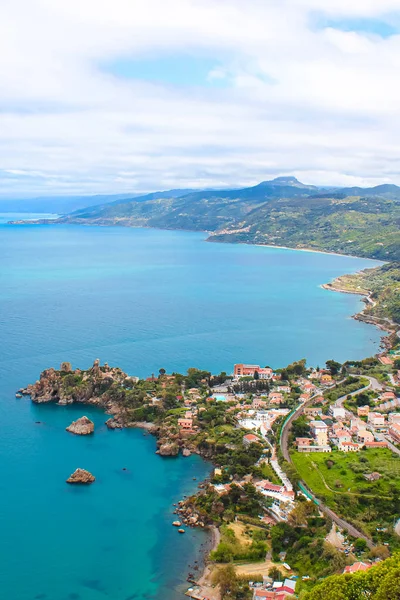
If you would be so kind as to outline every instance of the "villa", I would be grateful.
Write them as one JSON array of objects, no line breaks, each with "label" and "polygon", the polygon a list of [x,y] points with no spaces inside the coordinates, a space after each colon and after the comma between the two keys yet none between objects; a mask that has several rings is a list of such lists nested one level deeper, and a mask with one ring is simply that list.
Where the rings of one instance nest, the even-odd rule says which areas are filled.
[{"label": "villa", "polygon": [[271,379],[273,375],[273,370],[267,367],[263,368],[258,365],[244,364],[234,364],[234,378],[249,377],[247,376],[253,377],[256,372],[258,375],[259,379]]}]

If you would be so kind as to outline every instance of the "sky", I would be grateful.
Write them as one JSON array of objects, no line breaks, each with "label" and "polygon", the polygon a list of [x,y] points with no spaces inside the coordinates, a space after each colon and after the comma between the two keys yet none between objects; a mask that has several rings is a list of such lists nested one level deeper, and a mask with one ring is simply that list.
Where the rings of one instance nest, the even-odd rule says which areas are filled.
[{"label": "sky", "polygon": [[67,0],[1,0],[0,5],[0,197],[141,192],[170,188],[243,187],[282,175],[295,175],[304,183],[327,185],[373,185],[390,182],[400,184],[400,0]]}]

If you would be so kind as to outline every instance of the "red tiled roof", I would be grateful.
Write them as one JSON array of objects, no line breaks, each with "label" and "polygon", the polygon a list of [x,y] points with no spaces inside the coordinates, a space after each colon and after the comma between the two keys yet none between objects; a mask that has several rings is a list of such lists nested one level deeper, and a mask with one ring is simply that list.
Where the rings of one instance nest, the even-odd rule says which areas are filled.
[{"label": "red tiled roof", "polygon": [[345,567],[343,573],[352,573],[360,571],[365,571],[369,569],[372,565],[361,562],[357,562],[352,565]]}]

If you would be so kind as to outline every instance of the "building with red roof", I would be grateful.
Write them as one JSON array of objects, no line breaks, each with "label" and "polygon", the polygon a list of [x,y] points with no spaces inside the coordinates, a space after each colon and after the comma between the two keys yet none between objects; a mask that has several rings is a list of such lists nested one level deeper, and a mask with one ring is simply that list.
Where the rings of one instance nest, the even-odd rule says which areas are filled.
[{"label": "building with red roof", "polygon": [[347,565],[343,571],[343,574],[348,573],[354,573],[360,571],[365,571],[369,569],[373,565],[361,562],[357,562],[352,565],[348,566]]}]

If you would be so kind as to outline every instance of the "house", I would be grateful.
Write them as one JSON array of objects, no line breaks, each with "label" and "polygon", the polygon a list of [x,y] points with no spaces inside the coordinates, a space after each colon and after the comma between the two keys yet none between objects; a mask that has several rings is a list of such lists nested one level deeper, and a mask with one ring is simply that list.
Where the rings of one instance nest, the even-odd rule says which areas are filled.
[{"label": "house", "polygon": [[318,446],[324,446],[328,445],[328,427],[323,421],[315,420],[310,422],[311,431],[316,441]]},{"label": "house", "polygon": [[326,373],[325,373],[321,375],[320,380],[320,381],[322,385],[330,385],[333,383],[333,379],[331,375]]},{"label": "house", "polygon": [[299,401],[302,402],[307,402],[310,398],[311,397],[309,393],[302,393],[299,398]]},{"label": "house", "polygon": [[374,473],[364,475],[364,476],[366,480],[371,482],[376,481],[381,478],[381,474],[377,472],[372,472]]},{"label": "house", "polygon": [[339,442],[338,447],[339,450],[345,452],[356,452],[360,450],[360,445],[352,442],[343,441],[345,442]]},{"label": "house", "polygon": [[288,596],[294,594],[296,585],[296,580],[286,579],[285,578],[284,582],[274,582],[272,585],[272,589],[255,588],[253,595],[253,600],[261,599],[272,600],[284,600]]},{"label": "house", "polygon": [[305,407],[303,410],[304,415],[309,416],[316,416],[322,414],[322,409],[319,407],[311,406],[313,407]]},{"label": "house", "polygon": [[256,409],[265,408],[267,405],[266,401],[262,400],[258,398],[255,398],[252,403],[252,408]]},{"label": "house", "polygon": [[396,423],[392,423],[389,428],[388,432],[391,437],[395,443],[400,443],[400,424]]},{"label": "house", "polygon": [[385,416],[381,414],[374,412],[369,412],[368,417],[368,423],[369,423],[375,427],[380,427],[385,426]]},{"label": "house", "polygon": [[327,453],[332,451],[331,447],[328,445],[311,445],[305,444],[307,445],[298,445],[297,448],[298,452],[323,452]]},{"label": "house", "polygon": [[187,431],[191,431],[193,427],[193,419],[191,418],[179,418],[178,421],[178,426],[179,426],[181,430]]},{"label": "house", "polygon": [[258,375],[259,379],[271,379],[273,374],[273,370],[267,367],[262,369],[259,365],[243,364],[234,364],[234,377],[238,378],[245,377],[253,377],[256,372]]},{"label": "house", "polygon": [[336,406],[331,406],[329,410],[329,412],[335,420],[344,420],[346,417],[346,412],[344,408]]},{"label": "house", "polygon": [[311,438],[304,438],[298,437],[300,438],[296,438],[295,442],[297,446],[300,445],[311,445],[313,441],[313,439]]},{"label": "house", "polygon": [[357,562],[352,565],[344,567],[346,568],[343,570],[343,574],[348,573],[354,573],[360,571],[365,571],[369,569],[372,565],[361,562]]},{"label": "house", "polygon": [[337,430],[336,431],[335,436],[338,440],[339,444],[345,442],[350,442],[352,441],[352,437],[350,432],[346,429],[339,429]]},{"label": "house", "polygon": [[259,443],[260,441],[260,440],[257,435],[252,434],[248,434],[243,437],[243,443],[245,446],[249,446],[252,443]]},{"label": "house", "polygon": [[269,399],[272,405],[273,404],[281,404],[284,400],[283,395],[279,392],[271,392],[269,395]]},{"label": "house", "polygon": [[371,408],[367,405],[363,405],[365,406],[358,407],[357,410],[357,415],[361,417],[362,416],[368,416],[370,409]]},{"label": "house", "polygon": [[279,390],[281,393],[285,393],[290,394],[291,390],[291,387],[287,385],[281,385],[283,386],[279,386]]},{"label": "house", "polygon": [[396,423],[400,424],[400,413],[389,413],[388,418],[388,422],[391,423]]},{"label": "house", "polygon": [[383,441],[375,441],[371,442],[367,442],[364,444],[365,448],[387,448],[388,445],[387,442]]},{"label": "house", "polygon": [[383,402],[384,402],[396,399],[396,395],[392,391],[388,391],[383,393],[379,396],[379,400]]},{"label": "house", "polygon": [[359,430],[357,434],[357,442],[358,442],[363,445],[374,441],[374,437],[372,433],[371,432],[364,429],[365,430]]},{"label": "house", "polygon": [[382,365],[386,366],[390,366],[393,364],[393,360],[387,356],[381,356],[377,359],[381,362]]}]

